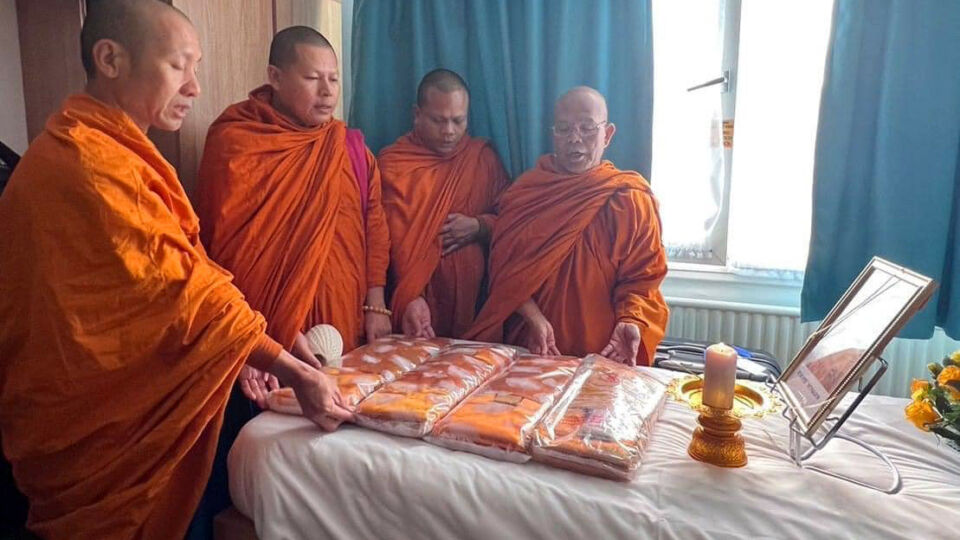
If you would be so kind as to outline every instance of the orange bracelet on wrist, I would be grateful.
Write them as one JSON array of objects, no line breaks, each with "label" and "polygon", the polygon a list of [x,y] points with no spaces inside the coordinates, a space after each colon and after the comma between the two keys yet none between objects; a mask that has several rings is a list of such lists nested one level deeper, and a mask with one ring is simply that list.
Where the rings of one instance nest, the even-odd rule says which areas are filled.
[{"label": "orange bracelet on wrist", "polygon": [[379,307],[364,305],[362,308],[363,312],[369,312],[376,313],[388,316],[388,317],[392,317],[393,313],[392,311],[384,307]]}]

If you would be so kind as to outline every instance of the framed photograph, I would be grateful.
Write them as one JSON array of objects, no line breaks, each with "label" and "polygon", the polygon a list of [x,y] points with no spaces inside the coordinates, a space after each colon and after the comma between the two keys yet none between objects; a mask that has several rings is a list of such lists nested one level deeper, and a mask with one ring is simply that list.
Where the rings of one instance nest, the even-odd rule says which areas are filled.
[{"label": "framed photograph", "polygon": [[795,415],[806,436],[812,437],[856,380],[860,378],[909,319],[926,304],[935,288],[933,280],[875,256],[863,270],[800,350],[778,380],[776,386]]}]

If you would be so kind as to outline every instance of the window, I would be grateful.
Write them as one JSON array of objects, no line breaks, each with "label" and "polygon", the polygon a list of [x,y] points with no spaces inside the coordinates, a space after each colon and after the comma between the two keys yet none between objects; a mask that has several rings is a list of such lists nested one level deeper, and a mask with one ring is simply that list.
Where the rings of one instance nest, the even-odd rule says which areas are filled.
[{"label": "window", "polygon": [[832,14],[832,0],[811,0],[800,2],[772,2],[729,0],[653,0],[653,13],[655,61],[652,184],[661,204],[665,243],[672,262],[690,262],[730,267],[798,271],[804,269],[809,240],[813,160],[820,97]]}]

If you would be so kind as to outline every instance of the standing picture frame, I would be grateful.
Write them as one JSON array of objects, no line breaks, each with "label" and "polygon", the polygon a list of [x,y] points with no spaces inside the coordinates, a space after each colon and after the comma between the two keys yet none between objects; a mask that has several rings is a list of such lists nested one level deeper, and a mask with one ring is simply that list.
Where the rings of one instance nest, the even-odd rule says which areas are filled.
[{"label": "standing picture frame", "polygon": [[813,437],[855,382],[860,379],[909,319],[924,306],[931,296],[936,286],[932,279],[875,256],[858,276],[803,346],[774,385],[794,415],[805,437]]}]

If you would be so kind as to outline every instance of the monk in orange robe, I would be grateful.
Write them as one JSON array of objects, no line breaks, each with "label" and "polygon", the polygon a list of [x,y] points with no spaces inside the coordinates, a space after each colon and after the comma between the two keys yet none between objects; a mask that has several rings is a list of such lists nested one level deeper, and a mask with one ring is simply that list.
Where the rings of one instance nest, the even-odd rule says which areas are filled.
[{"label": "monk in orange robe", "polygon": [[291,384],[310,417],[330,429],[353,416],[333,401],[338,398],[333,381],[286,352],[264,333],[266,321],[247,304],[228,273],[208,259],[199,241],[198,221],[173,169],[146,136],[147,127],[177,130],[200,91],[195,74],[200,55],[198,36],[181,12],[154,0],[103,0],[91,5],[81,34],[82,56],[89,77],[85,92],[69,97],[28,149],[0,199],[0,425],[4,455],[10,460],[17,485],[30,501],[27,527],[42,538],[182,538],[206,484],[229,392],[245,360]]},{"label": "monk in orange robe", "polygon": [[579,86],[563,96],[556,104],[553,130],[554,154],[542,156],[533,169],[523,174],[501,197],[490,253],[491,293],[466,338],[498,341],[502,339],[528,347],[535,354],[563,354],[579,356],[597,352],[621,363],[651,365],[656,347],[664,334],[669,312],[658,288],[667,271],[657,204],[646,181],[638,173],[620,170],[601,158],[616,129],[608,120],[605,99],[596,90]]},{"label": "monk in orange robe", "polygon": [[391,234],[390,275],[394,327],[408,335],[422,337],[460,337],[472,324],[485,271],[485,252],[494,221],[493,209],[497,198],[508,182],[508,177],[496,153],[487,140],[466,136],[469,101],[469,90],[460,76],[450,70],[438,69],[427,74],[419,84],[412,131],[381,151],[379,158],[383,181],[383,204]]},{"label": "monk in orange robe", "polygon": [[[389,256],[389,238],[381,201],[380,174],[374,157],[363,143],[362,135],[333,117],[340,90],[338,59],[328,40],[311,28],[298,26],[284,29],[273,38],[267,72],[269,83],[252,91],[247,100],[228,107],[210,127],[199,173],[198,205],[204,243],[212,258],[234,274],[237,286],[247,295],[248,301],[268,319],[268,334],[307,362],[312,357],[303,332],[320,323],[332,324],[342,335],[345,352],[391,332],[391,324],[383,293]],[[251,396],[261,401],[262,393],[258,392]]]}]

